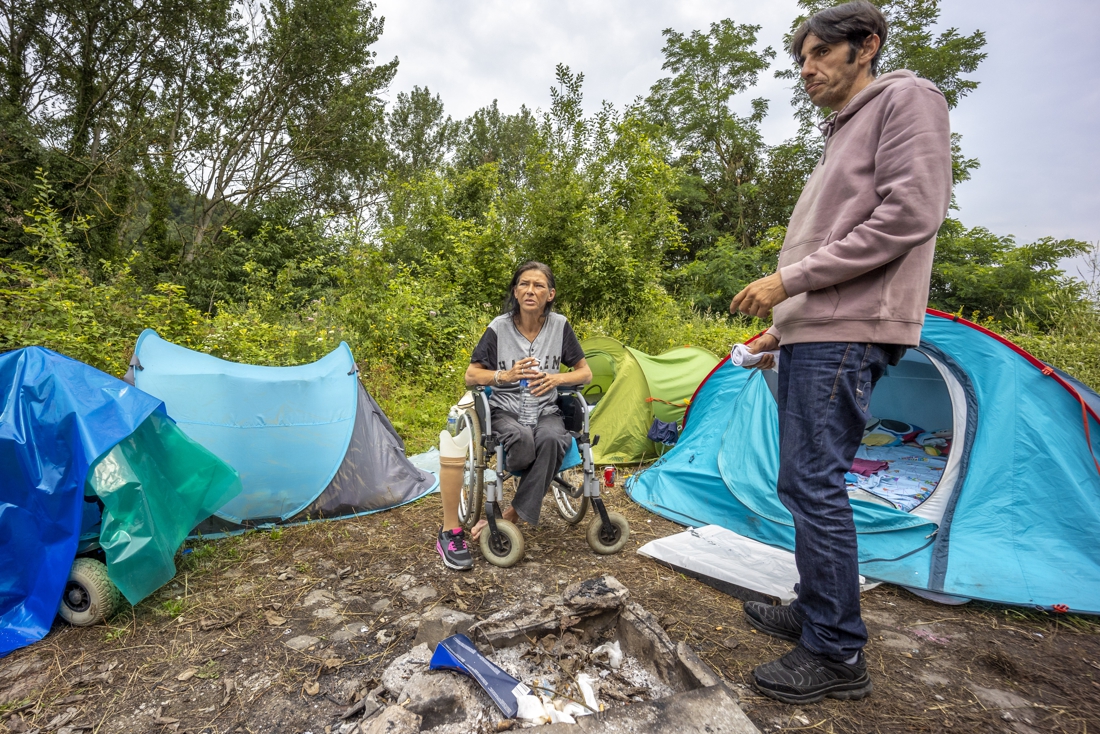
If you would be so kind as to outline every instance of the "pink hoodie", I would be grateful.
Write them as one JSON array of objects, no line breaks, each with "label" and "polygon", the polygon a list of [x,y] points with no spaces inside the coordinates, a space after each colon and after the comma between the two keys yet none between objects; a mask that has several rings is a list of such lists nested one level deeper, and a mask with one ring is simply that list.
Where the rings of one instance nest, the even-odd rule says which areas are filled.
[{"label": "pink hoodie", "polygon": [[779,258],[779,272],[789,299],[774,307],[774,325],[770,331],[785,344],[805,342],[865,342],[917,346],[927,303],[936,234],[948,210],[953,185],[948,110],[944,96],[932,83],[902,69],[881,76],[854,97],[845,108],[827,122],[825,151],[796,203]]}]

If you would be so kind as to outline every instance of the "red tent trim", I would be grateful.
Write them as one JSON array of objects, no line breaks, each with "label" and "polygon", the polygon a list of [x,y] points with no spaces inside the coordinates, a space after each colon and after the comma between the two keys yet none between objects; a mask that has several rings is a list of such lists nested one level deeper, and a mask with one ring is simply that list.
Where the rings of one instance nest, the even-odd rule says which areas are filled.
[{"label": "red tent trim", "polygon": [[[954,321],[974,329],[996,340],[1021,356],[1045,375],[1053,378],[1079,402],[1085,415],[1084,421],[1086,437],[1090,434],[1087,417],[1089,415],[1100,424],[1100,417],[1087,404],[1074,387],[1061,378],[1046,364],[1019,346],[1002,336],[980,325],[954,314],[929,308],[925,311],[930,315]],[[707,376],[698,386],[691,399],[692,404],[702,387],[712,375],[729,360],[728,354]],[[690,409],[690,403],[684,416],[682,424],[685,428]],[[750,343],[765,333],[761,332],[745,342]],[[1097,464],[1098,471],[1100,471],[1100,463]],[[1091,439],[1089,445],[1091,452]]]}]

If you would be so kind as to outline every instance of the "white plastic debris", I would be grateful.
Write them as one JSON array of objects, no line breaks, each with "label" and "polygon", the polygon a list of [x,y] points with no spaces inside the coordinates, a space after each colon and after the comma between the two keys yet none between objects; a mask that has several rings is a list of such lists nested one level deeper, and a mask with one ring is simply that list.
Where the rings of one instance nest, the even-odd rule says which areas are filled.
[{"label": "white plastic debris", "polygon": [[617,670],[621,667],[623,656],[619,641],[601,644],[592,651],[595,656],[607,655],[609,664],[612,669]]},{"label": "white plastic debris", "polygon": [[[793,553],[740,535],[720,526],[709,525],[651,541],[638,549],[638,553],[655,559],[697,578],[709,578],[722,583],[760,593],[777,599],[783,604],[789,604],[796,596],[794,588],[799,579]],[[860,577],[861,594],[879,584]]]},{"label": "white plastic debris", "polygon": [[562,707],[562,713],[574,717],[582,716],[593,713],[579,704],[574,702],[567,702]]},{"label": "white plastic debris", "polygon": [[585,673],[581,673],[576,678],[577,685],[581,692],[585,705],[589,707],[592,711],[598,712],[600,709],[594,686],[598,679],[592,677]]},{"label": "white plastic debris", "polygon": [[517,696],[517,711],[516,718],[531,724],[543,724],[548,723],[551,719],[542,700],[538,696],[527,694],[529,695]]},{"label": "white plastic debris", "polygon": [[564,711],[560,711],[553,707],[549,707],[547,711],[551,723],[556,723],[575,724],[576,722],[575,718],[569,714],[565,713]]}]

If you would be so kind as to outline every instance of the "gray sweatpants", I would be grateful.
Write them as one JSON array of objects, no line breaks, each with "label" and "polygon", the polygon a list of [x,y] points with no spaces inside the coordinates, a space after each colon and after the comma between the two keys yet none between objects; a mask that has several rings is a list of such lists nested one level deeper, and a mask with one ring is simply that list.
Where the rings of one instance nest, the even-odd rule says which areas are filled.
[{"label": "gray sweatpants", "polygon": [[511,505],[523,521],[537,526],[544,497],[570,445],[570,435],[566,432],[561,415],[541,415],[537,426],[533,430],[520,424],[515,415],[494,409],[491,414],[493,432],[498,435],[505,448],[506,455],[505,464],[508,472],[523,472]]}]

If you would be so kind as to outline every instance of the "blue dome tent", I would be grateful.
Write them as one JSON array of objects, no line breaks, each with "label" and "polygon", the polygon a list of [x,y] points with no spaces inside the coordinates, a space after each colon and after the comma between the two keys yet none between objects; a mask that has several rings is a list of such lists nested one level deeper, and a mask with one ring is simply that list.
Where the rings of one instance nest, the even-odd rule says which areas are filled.
[{"label": "blue dome tent", "polygon": [[314,363],[291,367],[267,367],[233,363],[170,343],[149,329],[140,334],[126,379],[164,402],[167,412],[185,433],[237,470],[244,490],[196,530],[207,536],[260,526],[346,517],[388,509],[422,497],[437,487],[436,477],[413,466],[406,457],[404,443],[373,398],[362,388],[352,354],[346,343]]},{"label": "blue dome tent", "polygon": [[[850,492],[859,542],[860,570],[864,576],[946,596],[1100,615],[1100,464],[1100,396],[1070,376],[1047,365],[996,334],[950,314],[928,310],[920,346],[910,350],[899,365],[891,367],[874,392],[870,409],[874,416],[949,434],[951,443],[937,482],[905,508],[859,488]],[[790,550],[794,547],[793,521],[777,497],[778,455],[778,415],[769,374],[734,367],[725,360],[702,384],[693,399],[677,446],[648,469],[628,480],[626,490],[635,501],[661,516],[689,526],[720,525],[740,535]]]}]

